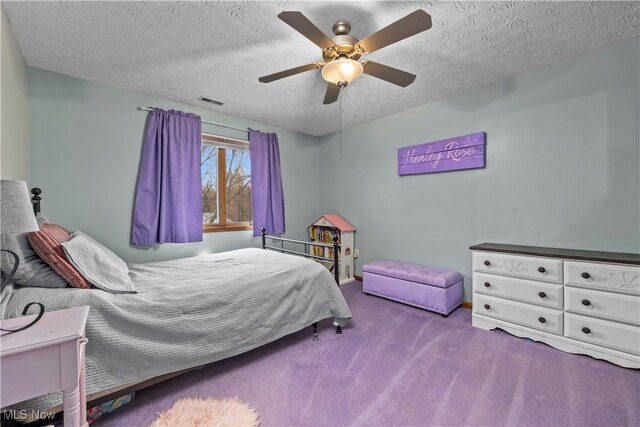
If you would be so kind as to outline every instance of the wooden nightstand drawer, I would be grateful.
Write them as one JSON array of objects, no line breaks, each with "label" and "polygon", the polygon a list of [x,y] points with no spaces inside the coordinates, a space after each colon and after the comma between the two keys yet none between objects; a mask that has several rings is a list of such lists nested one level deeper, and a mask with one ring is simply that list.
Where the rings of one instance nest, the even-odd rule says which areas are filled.
[{"label": "wooden nightstand drawer", "polygon": [[[55,369],[51,369],[51,366],[59,366],[60,362],[60,352],[58,346],[52,346],[41,349],[38,353],[32,352],[15,354],[8,356],[2,357],[0,368],[2,380],[0,383],[0,393],[4,396],[11,397],[10,402],[19,402],[34,397],[33,393],[30,389],[23,387],[15,387],[16,384],[24,383],[39,384],[39,391],[42,395],[61,390],[60,373]],[[25,369],[18,369],[19,366],[25,367]],[[48,363],[41,363],[44,359]]]}]

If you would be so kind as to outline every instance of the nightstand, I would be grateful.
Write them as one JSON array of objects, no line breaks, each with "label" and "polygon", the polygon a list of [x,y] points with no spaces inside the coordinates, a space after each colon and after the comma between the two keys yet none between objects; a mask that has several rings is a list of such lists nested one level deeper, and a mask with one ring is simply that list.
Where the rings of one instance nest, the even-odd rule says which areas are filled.
[{"label": "nightstand", "polygon": [[[5,407],[32,398],[53,392],[63,390],[64,426],[88,426],[86,419],[86,400],[84,362],[85,336],[85,327],[89,309],[87,305],[58,311],[46,312],[40,321],[28,329],[10,334],[3,332],[0,338],[0,371],[2,379],[0,386],[0,407]],[[31,315],[0,321],[2,329],[16,329],[31,322],[36,316]]]}]

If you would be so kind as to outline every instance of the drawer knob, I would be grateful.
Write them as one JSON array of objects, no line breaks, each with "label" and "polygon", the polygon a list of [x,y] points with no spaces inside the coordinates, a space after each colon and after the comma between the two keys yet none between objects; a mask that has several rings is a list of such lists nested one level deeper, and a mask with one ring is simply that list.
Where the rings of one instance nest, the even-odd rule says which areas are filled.
[{"label": "drawer knob", "polygon": [[492,285],[488,282],[484,282],[484,286],[487,288],[488,288]]},{"label": "drawer knob", "polygon": [[491,309],[490,308],[490,305],[488,304],[484,304],[484,308],[487,310]]},{"label": "drawer knob", "polygon": [[484,263],[485,266],[490,266],[491,264],[491,262],[487,260],[485,260]]},{"label": "drawer knob", "polygon": [[588,299],[584,299],[580,302],[585,306],[589,306],[591,304],[589,300]]},{"label": "drawer knob", "polygon": [[539,267],[538,270],[540,273],[545,273],[546,271],[547,270],[543,267]]},{"label": "drawer knob", "polygon": [[540,298],[546,298],[546,296],[547,296],[545,292],[539,292],[538,295]]},{"label": "drawer knob", "polygon": [[583,272],[581,275],[581,277],[585,279],[589,279],[591,277],[589,273],[587,272]]},{"label": "drawer knob", "polygon": [[546,319],[543,317],[539,317],[538,320],[541,323],[546,323]]},{"label": "drawer knob", "polygon": [[582,332],[586,334],[588,334],[592,331],[587,327],[582,327]]}]

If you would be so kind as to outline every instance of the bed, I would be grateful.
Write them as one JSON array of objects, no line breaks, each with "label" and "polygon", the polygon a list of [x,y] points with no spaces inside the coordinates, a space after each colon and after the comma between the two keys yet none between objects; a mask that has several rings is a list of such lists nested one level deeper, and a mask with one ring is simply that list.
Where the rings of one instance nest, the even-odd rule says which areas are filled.
[{"label": "bed", "polygon": [[[331,273],[320,264],[308,259],[256,248],[249,248],[227,252],[146,264],[129,264],[130,275],[138,294],[114,294],[95,289],[86,290],[73,288],[53,289],[8,285],[2,292],[2,309],[5,318],[17,317],[28,302],[42,302],[48,311],[83,305],[91,306],[86,332],[89,341],[86,353],[87,392],[90,398],[102,392],[207,364],[248,351],[314,324],[323,319],[332,318],[337,326],[345,326],[351,317],[351,313]],[[18,404],[22,410],[53,408],[62,401],[60,395],[53,394]]]}]

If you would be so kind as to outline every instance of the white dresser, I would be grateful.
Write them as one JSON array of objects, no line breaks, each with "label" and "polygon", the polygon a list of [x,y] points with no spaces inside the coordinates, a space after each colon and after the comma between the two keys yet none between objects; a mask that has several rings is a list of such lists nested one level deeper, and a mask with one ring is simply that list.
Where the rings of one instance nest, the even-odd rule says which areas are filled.
[{"label": "white dresser", "polygon": [[640,254],[616,253],[484,243],[470,248],[473,252],[473,307],[472,322],[474,326],[488,330],[499,328],[517,336],[540,341],[563,351],[588,355],[626,367],[640,369]]}]

